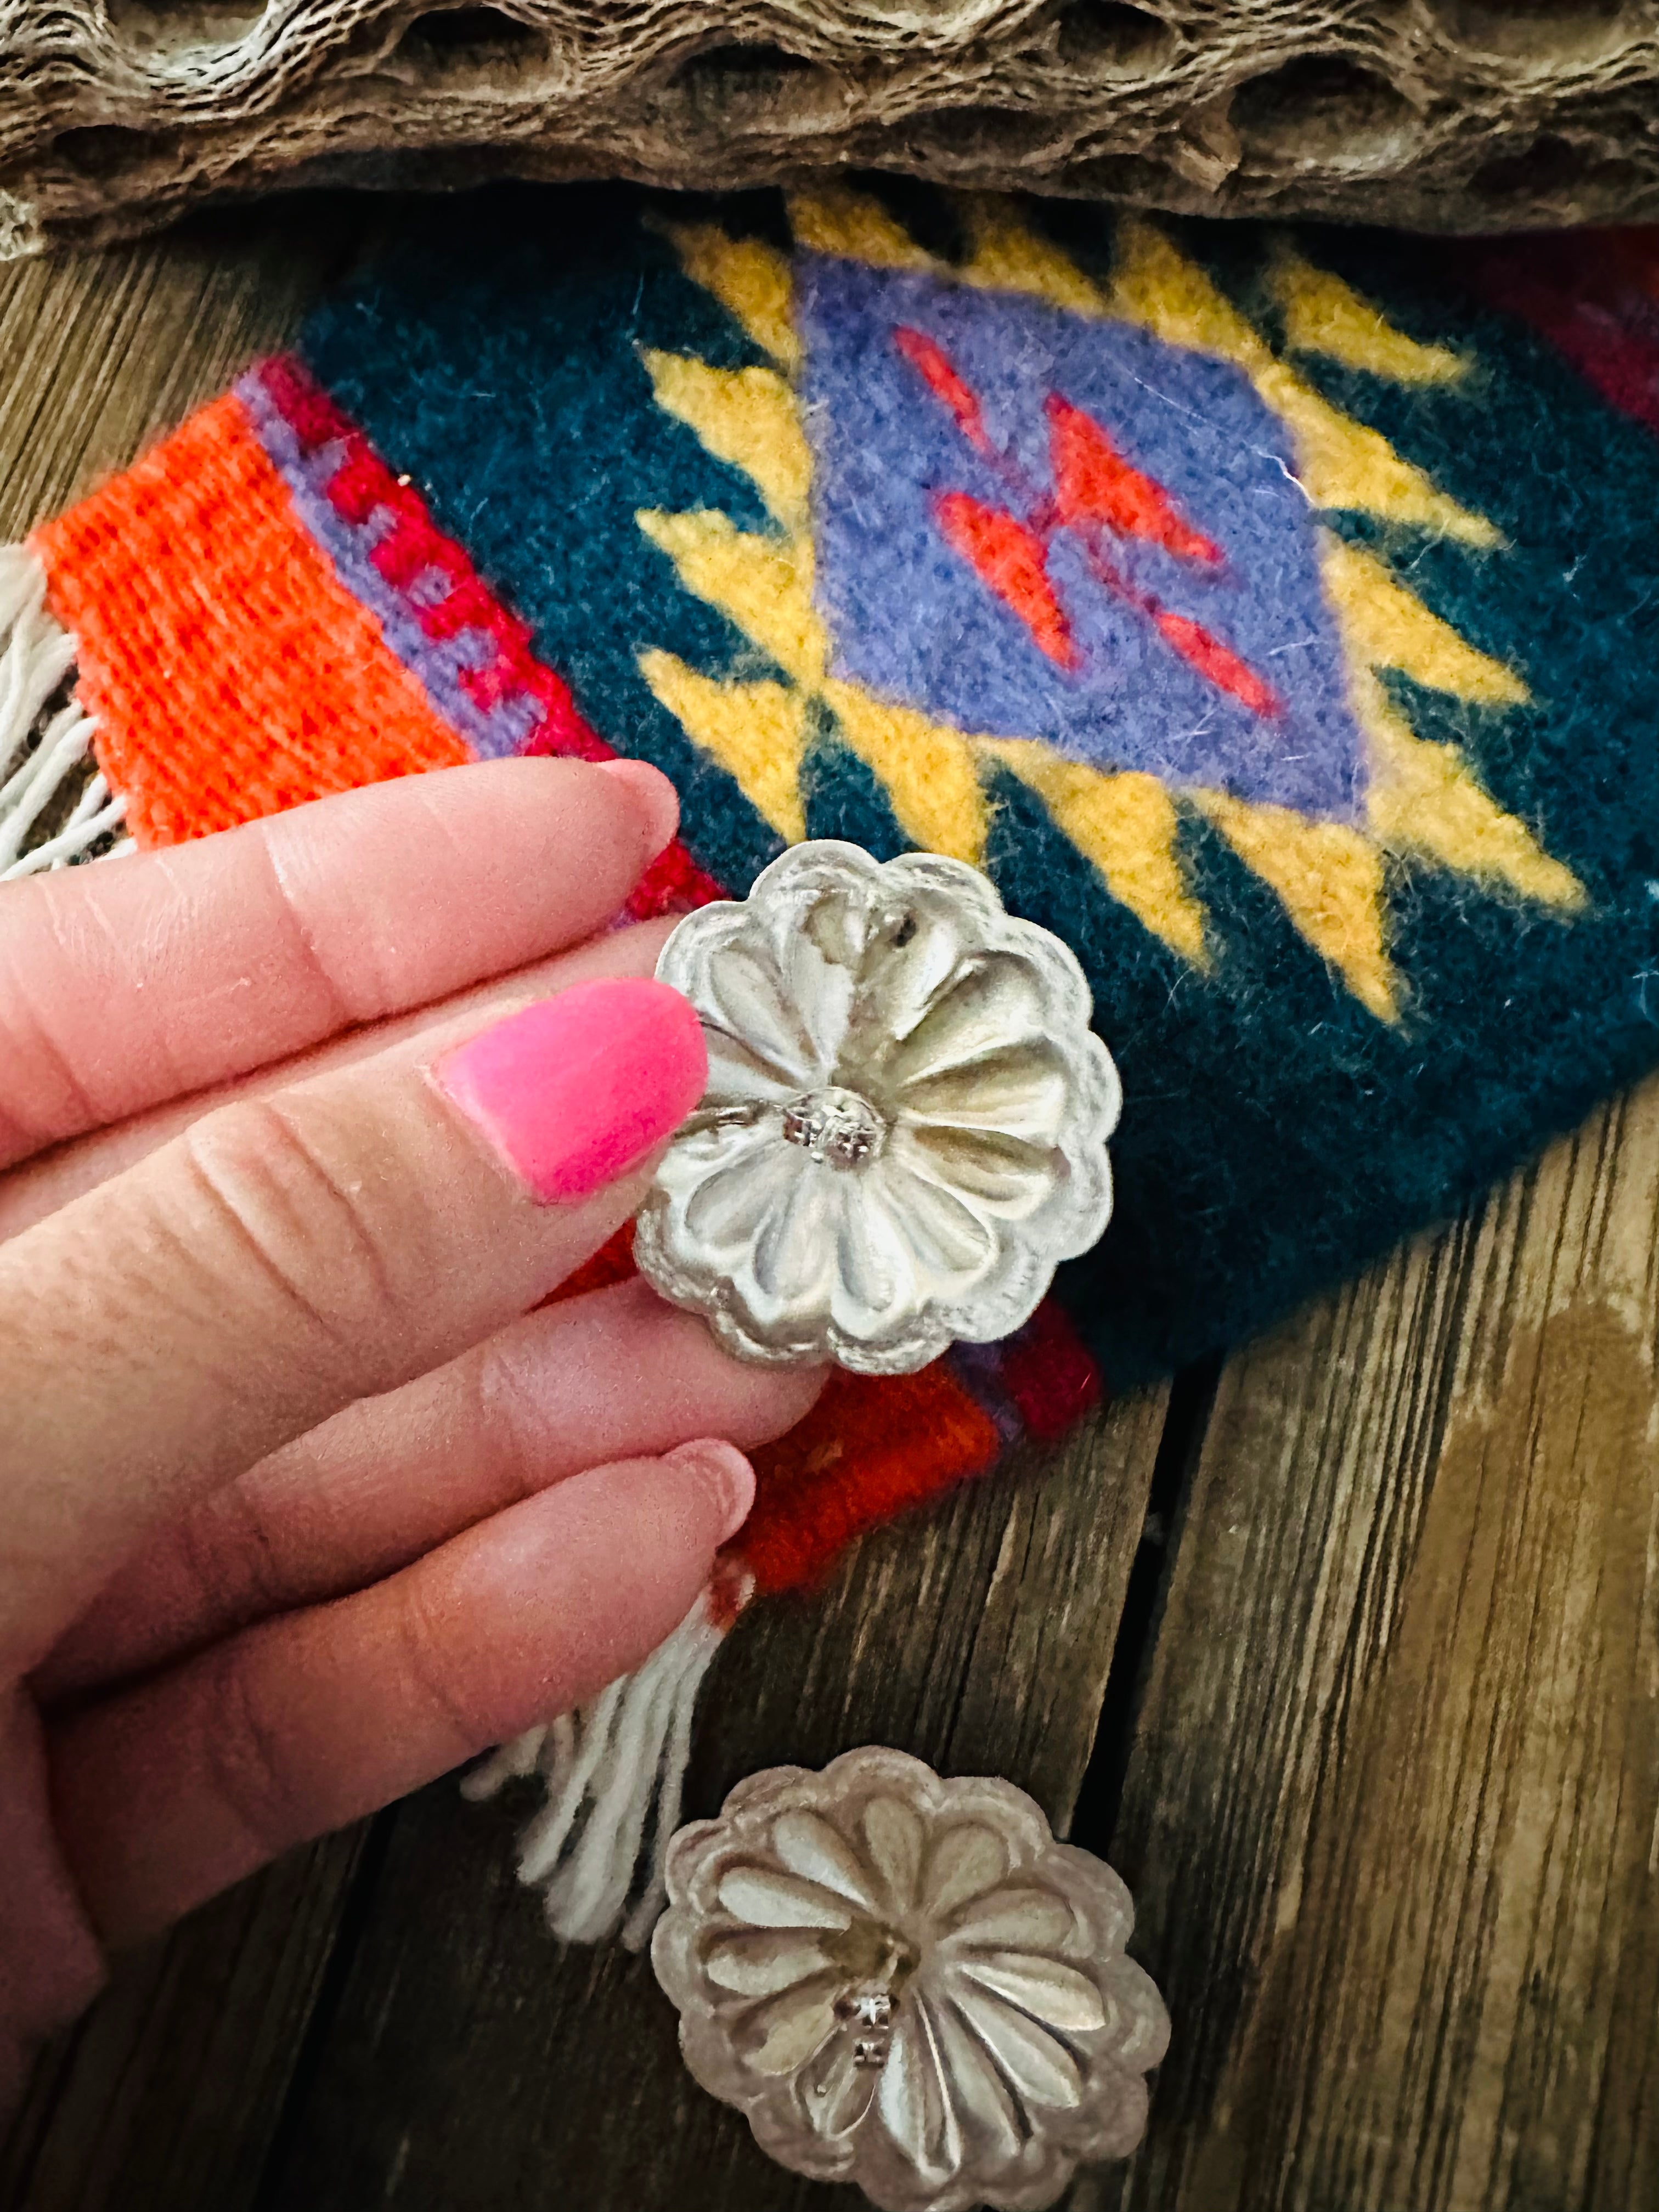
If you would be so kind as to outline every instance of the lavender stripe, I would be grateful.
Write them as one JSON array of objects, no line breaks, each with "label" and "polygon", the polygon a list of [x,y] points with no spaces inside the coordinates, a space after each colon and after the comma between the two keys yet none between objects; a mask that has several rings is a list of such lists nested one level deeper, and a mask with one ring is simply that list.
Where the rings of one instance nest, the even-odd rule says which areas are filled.
[{"label": "lavender stripe", "polygon": [[1003,1384],[1000,1346],[997,1344],[971,1344],[957,1342],[946,1355],[956,1378],[991,1420],[1005,1446],[1019,1440],[1024,1427]]},{"label": "lavender stripe", "polygon": [[[248,373],[234,387],[263,447],[287,488],[301,521],[327,553],[343,585],[375,617],[394,655],[421,683],[435,710],[469,742],[480,758],[511,757],[520,753],[543,717],[541,704],[525,693],[484,710],[468,694],[459,681],[462,672],[490,665],[498,650],[489,634],[474,627],[443,641],[428,637],[403,596],[376,569],[370,556],[392,520],[383,509],[362,526],[343,519],[327,498],[325,488],[341,464],[337,447],[323,447],[309,458],[301,453],[297,437],[255,373]],[[448,580],[432,570],[415,587],[433,605]]]}]

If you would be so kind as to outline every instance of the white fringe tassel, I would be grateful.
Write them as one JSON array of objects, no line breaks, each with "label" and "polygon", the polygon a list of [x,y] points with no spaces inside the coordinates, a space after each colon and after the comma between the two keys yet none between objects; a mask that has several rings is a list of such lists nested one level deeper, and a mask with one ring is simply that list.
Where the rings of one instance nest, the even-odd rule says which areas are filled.
[{"label": "white fringe tassel", "polygon": [[[0,881],[64,866],[81,858],[122,823],[125,802],[112,795],[101,773],[92,774],[64,827],[50,839],[24,852],[25,841],[40,817],[65,787],[85,775],[95,724],[73,700],[40,728],[41,712],[75,664],[76,640],[57,623],[46,605],[46,578],[40,563],[26,545],[0,547]],[[131,850],[131,841],[122,841],[115,850]]]},{"label": "white fringe tassel", "polygon": [[463,1794],[474,1801],[492,1797],[511,1779],[539,1776],[547,1802],[520,1837],[519,1873],[522,1882],[542,1889],[549,1925],[567,1942],[592,1943],[617,1934],[629,1950],[642,1948],[665,1903],[664,1873],[668,1844],[678,1823],[696,1702],[704,1675],[725,1635],[707,1593],[637,1672],[612,1684],[592,1704],[537,1728],[501,1748],[462,1781]]}]

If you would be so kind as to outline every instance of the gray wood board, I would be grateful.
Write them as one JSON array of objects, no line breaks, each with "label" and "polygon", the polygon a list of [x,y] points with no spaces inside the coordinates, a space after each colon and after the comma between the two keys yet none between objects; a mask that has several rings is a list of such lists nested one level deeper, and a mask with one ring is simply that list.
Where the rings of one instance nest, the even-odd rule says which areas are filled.
[{"label": "gray wood board", "polygon": [[1602,1113],[1449,1235],[1421,1241],[1236,1359],[1225,1373],[1199,1460],[1109,1852],[1136,1891],[1142,1954],[1164,1988],[1178,2027],[1141,2154],[1093,2201],[1140,2212],[1620,2212],[1659,2203],[1659,1462],[1655,1445],[1655,1233],[1659,1217],[1659,1083]]}]

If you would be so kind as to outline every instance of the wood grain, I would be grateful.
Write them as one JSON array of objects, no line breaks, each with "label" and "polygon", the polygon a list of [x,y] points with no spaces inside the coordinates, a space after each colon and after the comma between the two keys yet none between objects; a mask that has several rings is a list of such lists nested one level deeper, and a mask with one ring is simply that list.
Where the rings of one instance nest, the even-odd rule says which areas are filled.
[{"label": "wood grain", "polygon": [[[743,2121],[695,2088],[678,2059],[674,2016],[643,1961],[611,1950],[560,1954],[509,1874],[510,1814],[483,1816],[442,1785],[399,1810],[356,1961],[302,2106],[296,2100],[260,2212],[359,2212],[382,2203],[555,2212],[573,2206],[720,2212],[863,2202],[782,2174],[757,2151]],[[894,1742],[949,1772],[995,1771],[1030,1787],[1063,1826],[1085,1770],[1162,1427],[1162,1392],[1125,1401],[1088,1426],[1046,1466],[1035,1459],[959,1493],[939,1513],[867,1537],[823,1594],[753,1613],[727,1645],[708,1686],[688,1816],[708,1814],[741,1776],[771,1763],[819,1764],[860,1742]]]},{"label": "wood grain", "polygon": [[12,2212],[240,2212],[254,2204],[266,2159],[364,1850],[361,1827],[300,1851],[193,1915],[162,1941],[120,1962],[104,1998],[40,2062],[27,2102],[0,2149],[0,2206]]},{"label": "wood grain", "polygon": [[1231,1364],[1198,1462],[1110,1854],[1136,1890],[1139,1939],[1177,2022],[1146,2146],[1126,2174],[1091,2183],[1086,2203],[1171,2212],[1615,2211],[1659,2202],[1659,1482],[1655,1244],[1659,1221],[1659,1084],[1603,1112],[1449,1234],[1422,1241]]},{"label": "wood grain", "polygon": [[0,267],[0,543],[14,540],[137,454],[224,386],[252,360],[287,343],[323,287],[357,248],[369,220],[360,202],[320,198],[257,211],[108,253],[79,252]]}]

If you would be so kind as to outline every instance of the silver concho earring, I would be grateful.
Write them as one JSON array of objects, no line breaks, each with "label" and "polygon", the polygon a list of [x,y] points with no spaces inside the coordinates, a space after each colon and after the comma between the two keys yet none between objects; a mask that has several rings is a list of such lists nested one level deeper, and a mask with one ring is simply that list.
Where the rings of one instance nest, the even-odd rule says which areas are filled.
[{"label": "silver concho earring", "polygon": [[820,2179],[854,2181],[883,2212],[959,2212],[984,2203],[1012,2212],[1039,2212],[1060,2196],[1080,2162],[1125,2157],[1142,2136],[1149,2104],[1146,2075],[1164,2055],[1170,2022],[1156,1985],[1123,1949],[1133,1921],[1129,1892],[1113,1869],[1083,1850],[1054,1841],[1036,1802],[1005,1780],[942,1778],[914,1757],[875,1746],[845,1753],[820,1773],[786,1767],[752,1776],[731,1792],[719,1817],[681,1829],[667,1855],[668,1905],[651,1948],[655,1975],[679,2012],[682,2055],[702,2086],[744,2112],[759,2145],[783,2166]]},{"label": "silver concho earring", "polygon": [[760,874],[746,902],[713,903],[680,921],[656,968],[701,1015],[711,1060],[706,1097],[671,1145],[635,1224],[635,1260],[665,1297],[704,1314],[729,1351],[756,1362],[837,1364],[863,1374],[902,1374],[921,1367],[953,1342],[1002,1339],[1031,1316],[1059,1264],[1096,1243],[1112,1210],[1107,1141],[1117,1121],[1121,1092],[1110,1054],[1091,1030],[1091,999],[1079,962],[1059,938],[1007,914],[987,878],[962,862],[918,853],[881,864],[856,846],[830,841],[796,845]]}]

